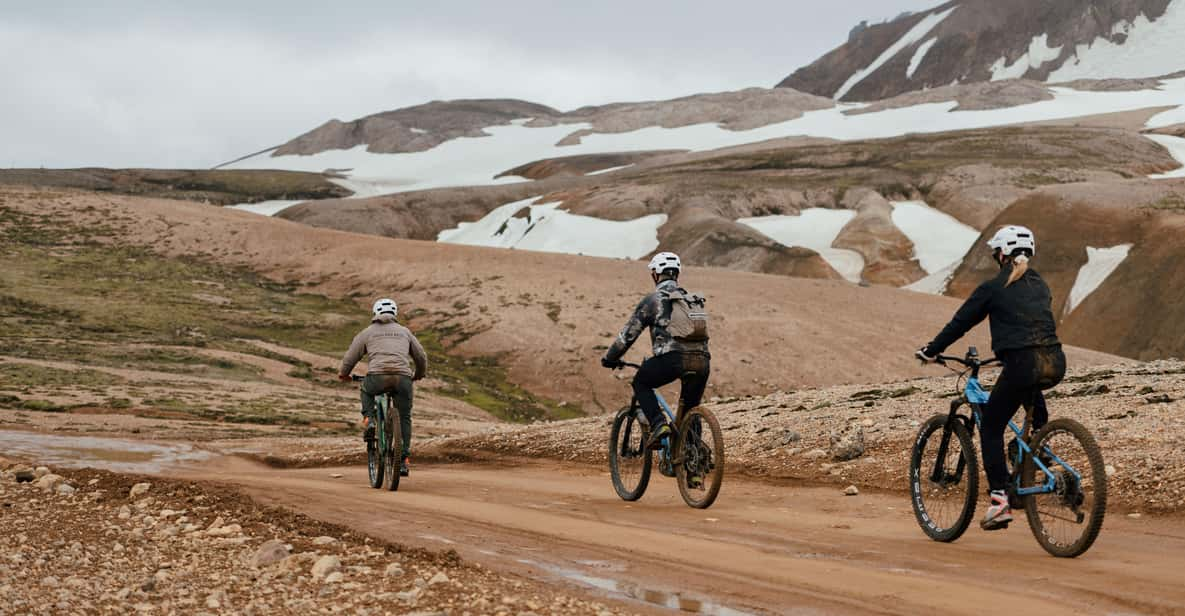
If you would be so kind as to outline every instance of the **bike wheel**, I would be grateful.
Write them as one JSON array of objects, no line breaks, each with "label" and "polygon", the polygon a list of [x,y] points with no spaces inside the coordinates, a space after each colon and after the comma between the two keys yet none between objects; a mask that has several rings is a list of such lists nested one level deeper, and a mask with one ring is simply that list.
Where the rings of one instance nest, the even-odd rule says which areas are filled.
[{"label": "bike wheel", "polygon": [[377,420],[372,419],[372,424],[375,429],[375,438],[367,441],[367,451],[369,483],[370,487],[377,489],[383,486],[385,463],[383,456],[383,448],[381,445],[383,431]]},{"label": "bike wheel", "polygon": [[634,409],[627,407],[618,412],[614,420],[609,441],[609,462],[613,486],[619,497],[626,501],[636,501],[644,494],[650,478],[652,463],[651,451],[646,448],[647,432],[639,420]]},{"label": "bike wheel", "polygon": [[1029,455],[1022,465],[1021,488],[1041,486],[1052,480],[1053,490],[1025,496],[1025,512],[1031,529],[1039,544],[1053,556],[1070,558],[1079,556],[1089,549],[1099,534],[1105,515],[1107,492],[1105,465],[1099,446],[1091,433],[1079,422],[1064,417],[1049,422],[1032,437],[1032,448],[1049,470],[1048,477]]},{"label": "bike wheel", "polygon": [[387,410],[385,416],[385,427],[384,431],[386,439],[384,450],[385,470],[384,487],[390,491],[397,491],[400,483],[400,468],[402,461],[402,441],[401,428],[399,420],[399,412],[395,405],[393,398],[388,398]]},{"label": "bike wheel", "polygon": [[[974,515],[979,476],[977,453],[969,433],[961,421],[956,420],[950,431],[945,430],[950,414],[940,414],[932,417],[923,424],[913,446],[910,464],[910,487],[912,504],[916,519],[927,536],[936,541],[945,542],[955,541],[966,531]],[[939,455],[945,437],[947,443],[941,459]]]},{"label": "bike wheel", "polygon": [[674,451],[676,478],[680,493],[686,504],[693,508],[704,509],[710,507],[717,498],[722,483],[725,463],[723,434],[716,417],[708,411],[699,406],[685,412],[679,430]]}]

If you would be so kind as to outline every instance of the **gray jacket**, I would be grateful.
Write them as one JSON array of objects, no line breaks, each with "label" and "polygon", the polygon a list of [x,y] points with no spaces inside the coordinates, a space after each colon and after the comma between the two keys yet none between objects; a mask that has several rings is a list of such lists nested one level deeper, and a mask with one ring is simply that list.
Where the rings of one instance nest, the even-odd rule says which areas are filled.
[{"label": "gray jacket", "polygon": [[[369,355],[369,365],[368,374],[397,374],[419,379],[425,376],[427,364],[427,356],[422,346],[413,334],[405,327],[397,323],[394,316],[383,314],[373,319],[370,325],[356,336],[343,359],[340,374],[348,375],[364,355]],[[414,372],[411,366],[414,361]]]},{"label": "gray jacket", "polygon": [[668,314],[663,314],[667,309],[660,295],[663,291],[673,291],[680,288],[675,280],[665,280],[656,285],[656,290],[643,298],[639,303],[630,319],[605,354],[606,359],[612,361],[620,359],[628,350],[645,329],[650,328],[653,355],[658,356],[673,352],[698,353],[708,354],[708,341],[690,342],[677,340],[671,335],[665,325]]}]

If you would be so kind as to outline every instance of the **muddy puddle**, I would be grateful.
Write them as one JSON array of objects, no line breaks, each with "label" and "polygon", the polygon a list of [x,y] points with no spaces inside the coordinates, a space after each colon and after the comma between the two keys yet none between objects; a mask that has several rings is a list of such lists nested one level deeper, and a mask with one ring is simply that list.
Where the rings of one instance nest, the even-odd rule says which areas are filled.
[{"label": "muddy puddle", "polygon": [[153,474],[171,468],[212,458],[213,454],[183,443],[167,444],[110,438],[67,435],[53,435],[25,432],[0,430],[0,451],[15,457],[25,458],[42,465],[75,468],[90,467],[120,472]]},{"label": "muddy puddle", "polygon": [[648,588],[643,585],[627,581],[591,575],[583,572],[529,560],[519,560],[519,562],[536,567],[546,572],[577,583],[603,591],[612,596],[625,598],[656,606],[679,610],[685,612],[710,616],[753,616],[753,613],[733,609],[687,592],[653,588]]}]

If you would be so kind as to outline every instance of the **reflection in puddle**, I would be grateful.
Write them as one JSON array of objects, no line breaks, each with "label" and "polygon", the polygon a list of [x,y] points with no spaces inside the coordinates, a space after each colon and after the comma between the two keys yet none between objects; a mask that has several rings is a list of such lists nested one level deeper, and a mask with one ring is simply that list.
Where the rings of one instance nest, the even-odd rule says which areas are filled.
[{"label": "reflection in puddle", "polygon": [[213,457],[211,453],[197,449],[187,444],[162,444],[120,439],[83,436],[69,436],[0,430],[0,451],[16,456],[28,458],[39,464],[76,468],[87,467],[99,468],[119,472],[142,473],[158,473],[166,467],[204,460]]},{"label": "reflection in puddle", "polygon": [[573,581],[617,595],[654,605],[688,612],[713,616],[751,616],[750,613],[728,608],[712,602],[688,596],[679,592],[650,589],[631,582],[591,576],[580,572],[533,561],[520,559],[519,562],[537,567],[548,572]]}]

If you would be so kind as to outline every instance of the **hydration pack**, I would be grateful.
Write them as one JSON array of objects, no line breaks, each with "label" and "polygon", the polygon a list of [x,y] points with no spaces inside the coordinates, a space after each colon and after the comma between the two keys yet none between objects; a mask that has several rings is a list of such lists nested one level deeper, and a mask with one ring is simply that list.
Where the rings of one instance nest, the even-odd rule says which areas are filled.
[{"label": "hydration pack", "polygon": [[678,341],[695,342],[707,341],[709,337],[708,330],[708,315],[705,307],[706,301],[704,297],[679,288],[674,290],[661,292],[660,296],[665,306],[666,322],[665,326],[673,338]]}]

